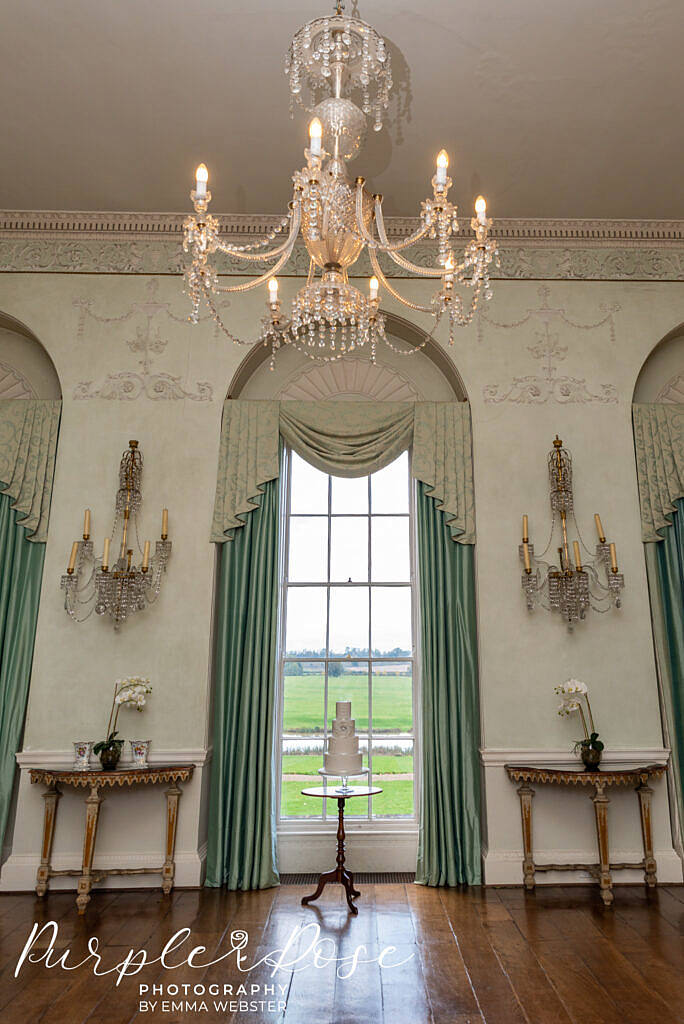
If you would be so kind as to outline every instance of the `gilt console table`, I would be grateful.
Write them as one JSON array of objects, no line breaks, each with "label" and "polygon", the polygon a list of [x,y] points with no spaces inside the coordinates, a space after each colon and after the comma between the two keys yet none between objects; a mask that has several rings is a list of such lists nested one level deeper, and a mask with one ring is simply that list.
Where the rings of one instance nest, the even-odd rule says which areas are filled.
[{"label": "gilt console table", "polygon": [[[76,902],[79,914],[84,914],[89,901],[92,885],[110,875],[130,875],[161,872],[163,894],[171,893],[175,874],[174,858],[179,799],[181,795],[180,783],[190,779],[195,765],[185,765],[159,765],[144,767],[127,767],[110,770],[82,770],[39,768],[30,769],[31,783],[42,783],[46,786],[43,835],[40,865],[37,872],[36,893],[40,898],[47,892],[50,877],[65,876],[79,876]],[[133,785],[171,783],[166,791],[165,860],[160,867],[93,869],[93,863],[100,806],[105,795],[103,791],[116,788],[129,792]],[[87,789],[82,863],[81,870],[53,870],[51,866],[51,854],[59,799],[62,795],[59,787],[63,784]]]},{"label": "gilt console table", "polygon": [[[523,881],[526,890],[534,890],[536,871],[586,870],[599,882],[601,898],[607,907],[613,902],[611,870],[628,869],[642,869],[647,887],[655,887],[657,866],[653,853],[651,810],[652,789],[647,785],[651,779],[660,779],[666,770],[666,765],[650,765],[636,769],[583,771],[512,765],[506,764],[505,768],[511,781],[520,783],[517,791],[520,799],[523,843]],[[591,786],[595,815],[599,864],[537,864],[533,856],[532,799],[534,795],[533,784],[550,784],[565,787]],[[610,862],[607,814],[609,799],[605,791],[612,786],[634,787],[638,798],[644,855],[643,860],[635,863]]]}]

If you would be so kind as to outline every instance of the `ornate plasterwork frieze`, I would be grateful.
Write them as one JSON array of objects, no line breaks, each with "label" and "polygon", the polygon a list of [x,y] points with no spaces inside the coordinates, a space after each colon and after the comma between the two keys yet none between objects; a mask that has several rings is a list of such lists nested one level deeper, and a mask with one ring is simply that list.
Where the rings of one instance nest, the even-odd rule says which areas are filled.
[{"label": "ornate plasterwork frieze", "polygon": [[619,305],[600,306],[601,316],[593,323],[579,323],[570,318],[564,309],[550,306],[550,289],[544,285],[539,288],[540,308],[530,310],[517,321],[501,322],[492,319],[482,309],[478,318],[478,338],[482,342],[485,327],[508,330],[524,328],[532,332],[535,341],[525,347],[537,365],[537,372],[516,376],[503,383],[493,383],[483,386],[483,400],[489,404],[511,403],[529,405],[539,405],[551,402],[562,404],[614,403],[618,401],[617,387],[613,384],[589,385],[585,379],[558,372],[568,353],[568,346],[561,343],[560,328],[586,332],[607,329],[612,347],[615,342],[615,315],[620,309]]},{"label": "ornate plasterwork frieze", "polygon": [[103,381],[96,383],[91,380],[79,381],[74,390],[73,397],[80,400],[97,398],[113,400],[132,401],[142,397],[157,401],[187,399],[195,401],[212,401],[213,387],[207,382],[196,382],[192,390],[186,388],[179,377],[154,368],[154,359],[163,353],[169,341],[161,334],[164,320],[187,324],[187,317],[178,316],[171,311],[169,304],[157,301],[158,280],[152,277],[146,284],[147,296],[145,301],[133,303],[118,317],[105,317],[96,312],[93,299],[89,297],[76,297],[73,304],[79,311],[77,337],[82,341],[88,321],[109,327],[131,321],[132,334],[125,341],[130,351],[139,355],[138,370],[123,370],[108,374]]},{"label": "ornate plasterwork frieze", "polygon": [[[684,281],[684,221],[619,221],[546,219],[542,220],[500,219],[495,221],[495,233],[501,248],[501,268],[492,275],[500,279],[631,280]],[[157,214],[0,211],[0,272],[150,274],[181,274],[184,263],[181,240],[184,214]],[[221,228],[226,237],[241,242],[264,234],[279,222],[280,217],[263,215],[220,216]],[[417,222],[410,218],[387,218],[389,237],[401,237],[415,229]],[[417,264],[434,264],[434,247],[426,242],[412,249],[412,257]],[[289,272],[306,274],[309,259],[303,246],[296,246]],[[220,264],[220,273],[239,277],[245,269],[226,256]],[[363,258],[355,267],[355,276],[367,276],[372,272]],[[389,277],[411,276],[392,263],[386,268]],[[253,264],[253,271],[266,270],[267,265]]]}]

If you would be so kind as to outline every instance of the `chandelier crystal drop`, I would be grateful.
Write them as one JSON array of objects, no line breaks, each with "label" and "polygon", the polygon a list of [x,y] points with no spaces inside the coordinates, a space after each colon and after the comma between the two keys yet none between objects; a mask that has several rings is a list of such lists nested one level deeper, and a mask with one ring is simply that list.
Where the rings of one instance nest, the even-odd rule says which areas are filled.
[{"label": "chandelier crystal drop", "polygon": [[[208,212],[211,196],[206,165],[197,167],[195,187],[190,194],[196,214],[185,219],[183,249],[189,256],[185,277],[192,306],[190,322],[198,323],[202,301],[223,333],[237,344],[252,345],[232,334],[221,317],[216,296],[267,286],[268,302],[257,341],[271,348],[271,370],[279,347],[290,344],[313,360],[333,361],[367,345],[374,363],[379,341],[402,355],[413,355],[429,341],[408,350],[395,346],[386,333],[386,320],[380,309],[379,287],[413,311],[432,315],[435,327],[444,317],[449,325],[449,343],[453,345],[455,329],[470,324],[482,298],[490,299],[490,266],[498,263],[498,248],[488,233],[492,225],[483,196],[477,197],[470,227],[474,235],[458,258],[453,247],[459,227],[457,206],[449,200],[448,154],[443,150],[437,156],[431,194],[421,205],[419,228],[404,239],[390,243],[383,218],[382,195],[369,193],[363,177],[350,178],[346,165],[361,151],[369,118],[376,132],[382,129],[392,85],[390,54],[383,38],[359,17],[344,15],[344,5],[338,1],[334,15],[311,20],[295,34],[289,49],[285,69],[293,102],[312,114],[304,167],[293,174],[293,194],[287,215],[263,240],[240,246],[221,240],[218,220]],[[300,233],[310,259],[307,281],[292,300],[288,314],[283,310],[276,275],[288,262]],[[379,259],[382,254],[415,278],[435,280],[437,288],[426,305],[403,297],[389,282]],[[271,264],[268,270],[242,284],[221,285],[214,260],[219,252],[248,263]],[[349,272],[366,247],[373,272],[367,294],[349,282]],[[422,266],[403,256],[403,251],[426,238],[435,242],[434,266]],[[276,236],[286,234],[278,245]]]}]

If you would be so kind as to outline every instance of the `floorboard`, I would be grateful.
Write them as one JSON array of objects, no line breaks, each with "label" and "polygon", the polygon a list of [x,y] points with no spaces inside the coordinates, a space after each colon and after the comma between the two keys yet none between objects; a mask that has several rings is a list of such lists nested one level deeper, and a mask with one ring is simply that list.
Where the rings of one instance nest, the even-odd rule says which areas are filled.
[{"label": "floorboard", "polygon": [[[311,886],[293,883],[259,892],[236,893],[213,889],[178,891],[165,898],[157,890],[96,891],[84,917],[77,916],[73,893],[55,892],[40,901],[29,895],[0,895],[0,1024],[217,1024],[446,1024],[684,1024],[684,887],[667,886],[650,893],[640,887],[616,887],[613,908],[603,908],[594,886],[541,887],[531,894],[517,888],[433,889],[394,879],[360,885],[359,916],[349,916],[341,887],[329,885],[318,903],[305,907],[300,902]],[[169,970],[154,962],[117,984],[116,972],[94,976],[88,965],[71,971],[28,962],[15,978],[16,961],[34,924],[55,920],[60,930],[53,957],[67,956],[71,966],[87,955],[90,937],[97,936],[101,972],[121,962],[133,949],[157,958],[166,943],[182,929],[190,929],[190,938],[169,955]],[[199,947],[193,968],[184,963],[192,947]],[[156,1001],[155,1010],[141,1008],[141,998]],[[240,933],[247,933],[248,943],[239,955]],[[36,953],[47,951],[44,937]],[[344,977],[357,957],[352,977]]]}]

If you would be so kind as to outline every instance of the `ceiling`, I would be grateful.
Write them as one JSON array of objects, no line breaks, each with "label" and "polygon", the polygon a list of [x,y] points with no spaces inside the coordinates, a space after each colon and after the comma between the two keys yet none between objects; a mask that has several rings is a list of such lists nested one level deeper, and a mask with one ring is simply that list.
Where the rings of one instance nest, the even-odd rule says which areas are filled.
[{"label": "ceiling", "polygon": [[[684,2],[677,0],[481,0],[477,2],[362,0],[359,12],[389,41],[397,90],[408,109],[400,124],[371,137],[351,169],[384,194],[387,215],[413,215],[429,191],[436,153],[443,145],[451,155],[452,198],[468,209],[478,191],[486,194],[493,217],[684,218],[682,103],[684,92]],[[194,168],[201,159],[209,165],[214,213],[277,213],[287,208],[292,170],[302,164],[307,120],[301,111],[290,121],[283,58],[293,32],[309,18],[333,11],[329,0],[190,0],[3,0],[0,66],[3,159],[0,163],[0,207],[9,210],[189,211]]]}]

